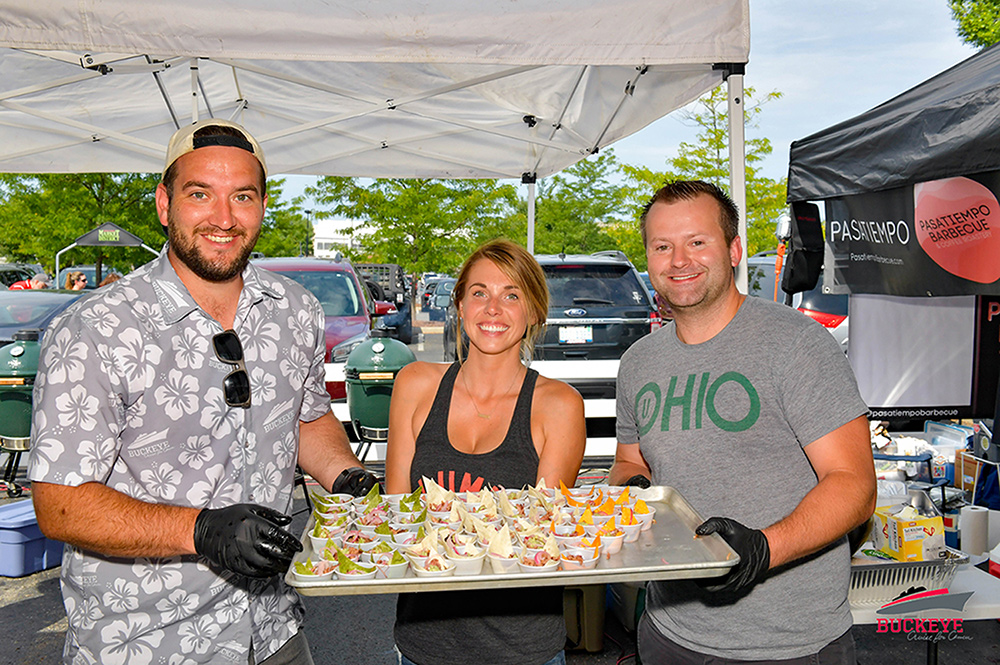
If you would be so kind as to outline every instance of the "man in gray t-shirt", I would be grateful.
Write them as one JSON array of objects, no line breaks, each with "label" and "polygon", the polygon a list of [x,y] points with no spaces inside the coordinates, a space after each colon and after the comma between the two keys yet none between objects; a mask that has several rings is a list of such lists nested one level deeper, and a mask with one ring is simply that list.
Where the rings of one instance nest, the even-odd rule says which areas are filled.
[{"label": "man in gray t-shirt", "polygon": [[706,655],[726,661],[759,661],[819,658],[822,663],[855,663],[847,594],[850,571],[846,534],[871,516],[875,498],[875,483],[866,412],[849,364],[829,333],[793,309],[740,295],[732,273],[742,254],[736,205],[715,186],[696,181],[671,183],[657,192],[641,216],[650,277],[658,294],[674,310],[675,322],[637,342],[621,359],[617,394],[617,453],[611,483],[672,485],[708,520],[697,530],[701,534],[719,533],[740,556],[740,561],[728,574],[715,580],[650,583],[639,635],[640,657],[645,664],[698,661]]}]

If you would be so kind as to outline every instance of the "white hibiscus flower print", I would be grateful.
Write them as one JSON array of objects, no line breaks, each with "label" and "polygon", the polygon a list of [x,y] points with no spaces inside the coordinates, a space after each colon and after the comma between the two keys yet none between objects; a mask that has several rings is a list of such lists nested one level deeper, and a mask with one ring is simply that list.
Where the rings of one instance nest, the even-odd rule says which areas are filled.
[{"label": "white hibiscus flower print", "polygon": [[277,495],[278,486],[282,478],[281,470],[274,464],[269,461],[264,469],[256,471],[251,475],[250,482],[251,494],[254,500],[265,504],[269,504],[274,501]]},{"label": "white hibiscus flower print", "polygon": [[151,623],[148,613],[130,613],[122,620],[116,620],[111,622],[101,630],[101,637],[106,645],[101,651],[100,662],[105,665],[148,665],[153,662],[154,650],[158,648],[163,638],[163,630],[146,631]]},{"label": "white hibiscus flower print", "polygon": [[183,580],[180,564],[176,558],[158,559],[139,558],[131,567],[133,573],[138,579],[143,592],[147,594],[154,594],[167,589],[179,588]]},{"label": "white hibiscus flower print", "polygon": [[222,389],[214,386],[206,391],[203,398],[203,406],[201,410],[200,425],[211,431],[213,438],[225,438],[235,431],[240,421],[242,409],[230,408],[225,402],[225,398]]},{"label": "white hibiscus flower print", "polygon": [[165,624],[169,623],[173,623],[185,618],[192,616],[198,608],[199,600],[199,595],[192,593],[180,588],[172,590],[168,597],[160,599],[156,604],[156,609],[160,611],[161,622]]},{"label": "white hibiscus flower print", "polygon": [[144,419],[147,409],[145,401],[140,399],[127,407],[126,412],[126,424],[128,428],[135,429],[143,429]]},{"label": "white hibiscus flower print", "polygon": [[69,428],[77,428],[87,431],[92,431],[98,423],[92,415],[97,412],[100,403],[98,399],[87,392],[83,385],[77,384],[67,393],[60,394],[55,401],[55,405],[59,412],[58,420],[61,426]]},{"label": "white hibiscus flower print", "polygon": [[288,318],[288,328],[291,333],[296,345],[307,346],[311,345],[313,338],[315,321],[308,311],[301,309]]},{"label": "white hibiscus flower print", "polygon": [[174,356],[177,366],[182,369],[190,368],[195,369],[201,368],[204,363],[210,342],[205,336],[190,328],[184,328],[179,335],[174,335],[171,340],[171,345],[174,351]]},{"label": "white hibiscus flower print", "polygon": [[117,578],[108,591],[104,593],[102,598],[104,605],[108,607],[113,613],[122,614],[133,611],[138,608],[138,596],[139,588],[137,584],[120,578]]},{"label": "white hibiscus flower print", "polygon": [[216,619],[221,624],[228,624],[237,622],[249,609],[249,605],[246,592],[242,590],[235,590],[218,604],[216,612]]},{"label": "white hibiscus flower print", "polygon": [[139,299],[137,295],[131,301],[138,319],[147,332],[154,332],[162,327],[162,311],[158,302],[154,303]]},{"label": "white hibiscus flower print", "polygon": [[303,348],[299,346],[293,346],[288,349],[287,356],[281,360],[279,367],[282,375],[286,377],[293,388],[301,387],[311,363]]},{"label": "white hibiscus flower print", "polygon": [[119,334],[118,357],[127,382],[133,392],[140,392],[153,384],[156,373],[156,366],[159,362],[162,355],[161,350],[154,346],[146,346],[143,333],[134,328],[125,328]]},{"label": "white hibiscus flower print", "polygon": [[206,654],[213,644],[215,640],[221,632],[221,627],[216,623],[211,615],[202,615],[186,622],[179,627],[180,641],[181,650],[186,653]]},{"label": "white hibiscus flower print", "polygon": [[68,327],[61,327],[51,339],[46,338],[47,345],[45,350],[43,363],[46,367],[46,380],[52,384],[59,384],[69,381],[78,381],[82,379],[84,370],[84,361],[88,356],[87,345],[73,341],[74,334]]},{"label": "white hibiscus flower print", "polygon": [[195,661],[181,654],[176,653],[171,655],[167,662],[167,665],[198,665]]},{"label": "white hibiscus flower print", "polygon": [[178,420],[186,415],[190,415],[198,411],[199,401],[199,384],[197,378],[177,369],[171,369],[168,374],[167,381],[156,389],[154,395],[157,405],[162,406],[167,416],[174,420]]},{"label": "white hibiscus flower print", "polygon": [[186,441],[180,445],[179,462],[193,469],[201,469],[203,465],[212,460],[214,453],[211,447],[211,438],[207,435],[188,437]]},{"label": "white hibiscus flower print", "polygon": [[245,445],[241,442],[238,436],[230,446],[229,452],[234,468],[238,470],[255,464],[257,459],[256,440],[256,436],[253,432],[246,435],[246,441]]},{"label": "white hibiscus flower print", "polygon": [[99,303],[81,312],[81,318],[85,324],[93,328],[103,337],[110,337],[114,331],[121,323],[120,319],[104,304]]},{"label": "white hibiscus flower print", "polygon": [[103,618],[104,615],[97,597],[89,597],[84,599],[80,606],[71,614],[70,623],[79,627],[84,630],[91,630],[99,619]]},{"label": "white hibiscus flower print", "polygon": [[153,469],[145,469],[140,472],[140,480],[150,493],[160,498],[172,500],[183,477],[182,473],[174,468],[170,463],[165,462]]},{"label": "white hibiscus flower print", "polygon": [[196,481],[188,491],[185,496],[190,505],[198,507],[211,507],[218,488],[225,476],[225,467],[221,464],[216,464],[206,469],[202,475],[204,479]]},{"label": "white hibiscus flower print", "polygon": [[243,343],[245,357],[248,363],[260,360],[266,362],[272,361],[277,358],[278,346],[281,330],[276,322],[265,322],[255,308],[247,320],[247,324],[250,328],[250,333],[247,340]]},{"label": "white hibiscus flower print", "polygon": [[258,367],[253,369],[251,373],[252,379],[251,384],[253,388],[253,393],[252,400],[258,404],[265,404],[274,400],[276,393],[277,380],[275,376]]},{"label": "white hibiscus flower print", "polygon": [[80,462],[80,468],[83,475],[96,480],[104,480],[110,470],[115,457],[116,443],[113,438],[108,437],[99,442],[86,440],[81,442],[78,447],[78,451],[81,457]]},{"label": "white hibiscus flower print", "polygon": [[296,432],[288,432],[288,433],[274,443],[274,454],[277,464],[284,468],[290,467],[297,456],[297,439]]},{"label": "white hibiscus flower print", "polygon": [[[49,477],[50,465],[60,457],[65,450],[63,443],[59,439],[46,435],[33,440],[29,455],[28,474],[29,478],[38,478]],[[36,425],[38,419],[36,413]]]}]

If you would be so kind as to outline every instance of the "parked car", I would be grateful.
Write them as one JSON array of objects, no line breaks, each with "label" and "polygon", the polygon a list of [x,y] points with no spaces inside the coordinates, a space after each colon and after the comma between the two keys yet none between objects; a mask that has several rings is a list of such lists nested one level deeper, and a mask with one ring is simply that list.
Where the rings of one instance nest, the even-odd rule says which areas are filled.
[{"label": "parked car", "polygon": [[453,289],[457,280],[453,278],[446,278],[437,282],[434,292],[430,298],[426,309],[430,321],[444,321],[446,317],[446,312],[451,302]]},{"label": "parked car", "polygon": [[[66,277],[70,272],[78,271],[83,272],[87,279],[87,284],[84,290],[93,290],[97,288],[100,281],[96,278],[96,265],[81,265],[79,266],[73,266],[60,269],[59,274],[53,284],[53,288],[65,289]],[[122,274],[117,269],[111,266],[103,265],[102,268],[101,280],[111,274]]]},{"label": "parked car", "polygon": [[378,326],[389,331],[390,336],[407,344],[412,343],[412,328],[411,293],[408,279],[401,266],[394,264],[355,264],[355,269],[368,287],[373,299],[391,302],[395,305],[397,311],[393,314],[387,314],[379,319]]},{"label": "parked car", "polygon": [[433,278],[425,281],[419,292],[420,296],[420,307],[421,311],[427,311],[431,297],[433,296],[438,282],[444,278]]},{"label": "parked car", "polygon": [[[809,291],[793,294],[791,302],[792,306],[821,324],[832,334],[846,354],[849,340],[849,295],[824,293],[822,287],[822,278],[816,287]],[[748,258],[748,291],[749,295],[775,300],[775,272],[777,255],[776,251],[765,251]],[[777,287],[777,301],[786,302],[785,293],[780,289],[780,276]]]},{"label": "parked car", "polygon": [[14,263],[0,263],[0,283],[4,287],[8,287],[12,284],[18,281],[28,280],[40,271],[32,269],[33,268],[24,264]]},{"label": "parked car", "polygon": [[85,290],[76,292],[39,289],[40,290],[0,291],[0,345],[5,345],[12,342],[17,331],[27,329],[37,329],[41,331],[40,338],[53,318],[82,297],[88,294]]},{"label": "parked car", "polygon": [[[265,258],[252,260],[254,264],[294,280],[312,292],[320,302],[325,316],[327,363],[344,363],[352,350],[366,339],[372,326],[373,318],[397,311],[391,303],[371,299],[368,290],[363,287],[352,265],[346,260],[334,260],[309,257],[293,258]],[[346,386],[344,382],[327,382],[327,391],[333,399],[346,398]]]}]

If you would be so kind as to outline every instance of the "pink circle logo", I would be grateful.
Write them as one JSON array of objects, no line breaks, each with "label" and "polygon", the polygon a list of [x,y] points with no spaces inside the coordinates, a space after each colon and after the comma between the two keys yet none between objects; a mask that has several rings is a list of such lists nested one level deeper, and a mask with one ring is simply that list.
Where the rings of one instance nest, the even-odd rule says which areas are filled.
[{"label": "pink circle logo", "polygon": [[1000,280],[1000,213],[997,198],[990,190],[981,184],[965,177],[954,177],[914,185],[916,235],[922,249],[940,267],[952,274],[971,281],[987,284]]}]

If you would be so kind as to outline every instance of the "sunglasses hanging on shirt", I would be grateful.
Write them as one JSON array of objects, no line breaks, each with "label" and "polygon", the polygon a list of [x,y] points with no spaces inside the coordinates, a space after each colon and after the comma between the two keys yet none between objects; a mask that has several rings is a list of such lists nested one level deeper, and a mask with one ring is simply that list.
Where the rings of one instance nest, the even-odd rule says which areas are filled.
[{"label": "sunglasses hanging on shirt", "polygon": [[230,329],[217,334],[213,338],[213,345],[217,358],[226,364],[235,365],[235,369],[224,377],[223,382],[224,397],[227,405],[234,407],[248,408],[251,404],[251,393],[249,379],[244,360],[243,347],[236,333]]}]

